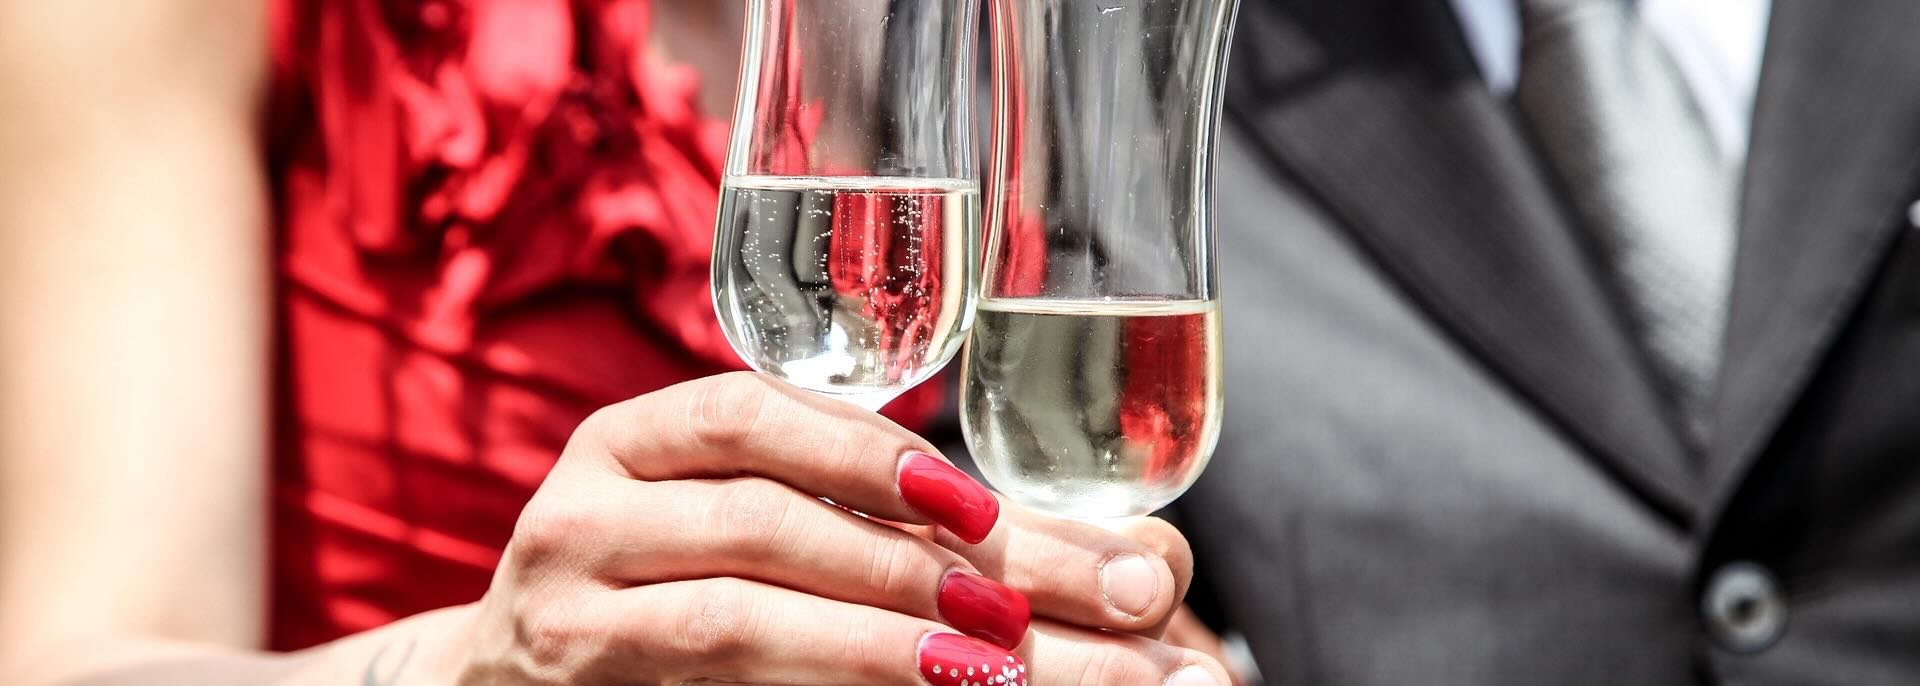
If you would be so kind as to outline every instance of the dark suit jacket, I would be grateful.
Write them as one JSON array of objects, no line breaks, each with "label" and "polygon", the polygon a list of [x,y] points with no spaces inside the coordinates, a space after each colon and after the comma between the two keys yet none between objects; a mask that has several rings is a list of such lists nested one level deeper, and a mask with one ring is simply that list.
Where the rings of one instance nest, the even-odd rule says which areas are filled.
[{"label": "dark suit jacket", "polygon": [[[1227,416],[1224,440],[1209,471],[1178,507],[1199,556],[1202,581],[1225,624],[1246,634],[1270,685],[1441,685],[1920,684],[1920,245],[1910,211],[1920,186],[1920,3],[1909,0],[1775,0],[1746,173],[1736,273],[1713,442],[1705,452],[1686,449],[1617,302],[1562,197],[1569,192],[1546,174],[1513,111],[1486,90],[1445,0],[1243,0],[1216,183],[1219,260],[1227,325]],[[1715,573],[1740,560],[1758,564],[1779,579],[1785,632],[1765,646],[1735,650],[1709,633],[1701,599]]]}]

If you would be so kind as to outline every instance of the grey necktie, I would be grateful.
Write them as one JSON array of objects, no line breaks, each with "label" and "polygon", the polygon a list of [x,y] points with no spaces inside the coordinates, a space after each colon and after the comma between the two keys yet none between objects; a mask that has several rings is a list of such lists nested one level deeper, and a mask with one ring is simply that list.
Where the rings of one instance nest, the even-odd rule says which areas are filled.
[{"label": "grey necktie", "polygon": [[1717,374],[1735,239],[1735,169],[1719,155],[1704,121],[1671,59],[1627,0],[1520,0],[1523,42],[1520,77],[1513,97],[1532,129],[1545,158],[1562,181],[1574,211],[1592,233],[1654,367],[1662,377],[1696,447],[1706,442],[1709,396]]}]

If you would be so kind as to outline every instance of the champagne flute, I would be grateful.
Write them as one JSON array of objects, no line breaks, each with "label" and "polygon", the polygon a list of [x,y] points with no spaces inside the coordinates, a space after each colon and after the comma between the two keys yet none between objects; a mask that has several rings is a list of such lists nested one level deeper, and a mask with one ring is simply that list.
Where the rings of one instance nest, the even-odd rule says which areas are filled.
[{"label": "champagne flute", "polygon": [[978,0],[749,0],[744,53],[714,248],[712,287],[715,306],[728,340],[749,366],[803,388],[874,410],[936,373],[957,353],[972,322],[979,268],[976,249],[981,204],[973,145],[974,49],[978,33]]},{"label": "champagne flute", "polygon": [[1212,160],[1226,50],[1236,0],[989,0],[993,28],[994,116],[985,289],[965,358],[961,404],[964,435],[989,483],[1022,504],[1067,516],[1095,518],[1145,515],[1173,501],[1197,479],[1217,443],[1222,412],[1220,308],[1216,294],[1210,215]]}]

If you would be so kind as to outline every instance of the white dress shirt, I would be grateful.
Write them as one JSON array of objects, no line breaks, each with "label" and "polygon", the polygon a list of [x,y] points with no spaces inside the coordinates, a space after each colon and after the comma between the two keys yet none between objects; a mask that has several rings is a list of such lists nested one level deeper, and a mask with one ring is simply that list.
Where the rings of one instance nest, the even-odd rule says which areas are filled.
[{"label": "white dress shirt", "polygon": [[[1723,155],[1730,160],[1742,159],[1746,152],[1754,92],[1758,81],[1771,0],[1618,0],[1637,4],[1636,9],[1673,57]],[[1518,77],[1521,48],[1520,25],[1516,0],[1451,0],[1474,56],[1492,91],[1501,97],[1511,95]]]}]

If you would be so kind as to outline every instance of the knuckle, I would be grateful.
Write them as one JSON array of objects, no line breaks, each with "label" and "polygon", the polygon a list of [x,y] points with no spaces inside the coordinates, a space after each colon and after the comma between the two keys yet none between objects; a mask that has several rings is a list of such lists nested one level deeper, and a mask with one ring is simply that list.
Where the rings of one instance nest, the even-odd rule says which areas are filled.
[{"label": "knuckle", "polygon": [[831,473],[857,473],[870,452],[877,448],[877,442],[857,431],[851,430],[833,432],[827,438],[827,443],[821,457],[822,462]]},{"label": "knuckle", "polygon": [[556,471],[583,459],[592,462],[607,461],[619,471],[638,478],[632,467],[638,462],[636,458],[649,452],[652,434],[640,426],[647,421],[648,403],[639,398],[598,408],[588,415],[575,429],[563,451]]},{"label": "knuckle", "polygon": [[573,441],[586,440],[609,448],[617,450],[624,441],[625,432],[621,430],[624,423],[621,418],[625,413],[622,403],[600,407],[596,409],[580,422],[574,432]]},{"label": "knuckle", "polygon": [[935,578],[940,572],[931,569],[927,556],[907,536],[879,536],[871,547],[867,578],[868,586],[894,596],[902,596],[913,593],[926,579]]},{"label": "knuckle", "polygon": [[736,446],[745,442],[752,436],[754,426],[770,402],[772,393],[765,380],[756,375],[743,372],[734,372],[710,378],[694,387],[687,419],[689,432],[696,442],[721,447]]},{"label": "knuckle", "polygon": [[1192,573],[1193,555],[1190,542],[1174,525],[1162,519],[1150,517],[1144,519],[1135,538],[1155,550],[1175,576],[1177,585],[1184,588]]},{"label": "knuckle", "polygon": [[788,486],[762,479],[740,479],[724,485],[714,500],[708,519],[722,542],[732,553],[756,556],[779,551],[788,520],[799,494]]},{"label": "knuckle", "polygon": [[1169,559],[1190,559],[1192,555],[1190,543],[1179,529],[1165,520],[1154,517],[1144,518],[1142,526],[1146,531],[1144,538],[1149,539],[1150,544],[1160,549],[1163,556]]},{"label": "knuckle", "polygon": [[566,664],[596,639],[598,632],[575,613],[549,607],[525,612],[517,620],[516,632],[522,649],[522,659],[535,671],[552,671]]},{"label": "knuckle", "polygon": [[679,618],[676,634],[681,651],[711,663],[725,663],[741,656],[751,648],[756,612],[753,599],[744,585],[715,580],[695,585],[690,589],[684,611]]},{"label": "knuckle", "polygon": [[821,446],[813,453],[815,462],[824,473],[842,475],[849,479],[866,480],[895,464],[901,454],[914,446],[860,424],[848,423],[836,426],[817,437]]},{"label": "knuckle", "polygon": [[599,511],[583,498],[548,498],[537,500],[524,510],[517,524],[513,539],[525,563],[536,563],[541,560],[562,555],[568,550],[578,547],[580,542],[596,540],[599,536],[601,525]]},{"label": "knuckle", "polygon": [[1117,684],[1157,684],[1165,677],[1154,663],[1130,650],[1118,647],[1102,646],[1084,662],[1078,681],[1072,682],[1086,686],[1105,686]]},{"label": "knuckle", "polygon": [[1047,532],[1022,538],[1020,548],[1007,554],[1004,573],[1021,583],[1070,594],[1082,581],[1076,577],[1090,569],[1096,581],[1104,560],[1099,550]]},{"label": "knuckle", "polygon": [[844,664],[848,665],[851,672],[890,675],[894,673],[897,642],[888,640],[890,636],[879,623],[875,615],[863,613],[852,618],[829,646],[839,655],[844,656]]}]

